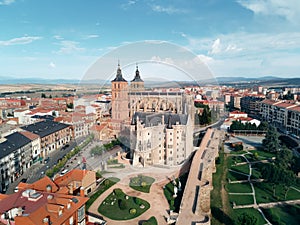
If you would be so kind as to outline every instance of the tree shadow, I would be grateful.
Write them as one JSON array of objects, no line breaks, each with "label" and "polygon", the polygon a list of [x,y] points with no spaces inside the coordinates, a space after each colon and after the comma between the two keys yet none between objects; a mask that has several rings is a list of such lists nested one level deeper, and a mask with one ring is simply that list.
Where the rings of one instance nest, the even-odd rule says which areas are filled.
[{"label": "tree shadow", "polygon": [[234,225],[234,221],[226,214],[220,209],[215,207],[213,207],[211,208],[212,216],[221,223],[227,225]]}]

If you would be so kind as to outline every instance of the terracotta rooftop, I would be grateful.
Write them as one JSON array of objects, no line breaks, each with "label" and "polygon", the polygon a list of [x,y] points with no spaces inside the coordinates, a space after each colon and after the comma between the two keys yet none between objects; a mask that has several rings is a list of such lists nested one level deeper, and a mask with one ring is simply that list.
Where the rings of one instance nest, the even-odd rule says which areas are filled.
[{"label": "terracotta rooftop", "polygon": [[235,110],[237,111],[230,112],[230,114],[247,114],[244,112],[239,111]]},{"label": "terracotta rooftop", "polygon": [[57,192],[59,188],[58,187],[53,181],[53,180],[48,177],[49,176],[44,176],[44,177],[35,182],[31,184],[27,183],[24,183],[20,182],[18,186],[19,189],[29,189],[27,188],[33,189],[39,191],[47,191],[47,186],[50,186],[51,188],[51,192]]},{"label": "terracotta rooftop", "polygon": [[20,133],[31,140],[35,140],[39,138],[40,137],[36,134],[32,133],[28,131],[21,131]]},{"label": "terracotta rooftop", "polygon": [[70,171],[62,176],[56,177],[53,181],[61,187],[62,186],[68,185],[70,182],[75,181],[82,181],[83,179],[87,174],[88,173],[92,172],[92,171],[76,169],[74,169]]},{"label": "terracotta rooftop", "polygon": [[270,105],[272,105],[277,102],[274,100],[266,99],[261,102],[262,103]]},{"label": "terracotta rooftop", "polygon": [[294,106],[297,106],[295,104],[286,102],[281,102],[283,103],[276,104],[276,106],[282,108],[286,108]]},{"label": "terracotta rooftop", "polygon": [[298,105],[289,109],[290,110],[298,112],[300,112],[300,105]]}]

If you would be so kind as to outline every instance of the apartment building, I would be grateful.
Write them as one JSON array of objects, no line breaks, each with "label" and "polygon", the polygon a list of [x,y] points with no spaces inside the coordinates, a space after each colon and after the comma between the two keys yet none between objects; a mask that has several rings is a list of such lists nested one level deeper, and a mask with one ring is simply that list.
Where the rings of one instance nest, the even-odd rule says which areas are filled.
[{"label": "apartment building", "polygon": [[25,136],[18,132],[15,132],[1,139],[2,141],[0,144],[0,192],[4,193],[7,189],[10,183],[14,182],[21,174],[31,166],[32,162],[31,151],[32,153],[32,147],[31,140]]},{"label": "apartment building", "polygon": [[262,96],[245,96],[241,98],[240,103],[241,107],[241,111],[242,111],[248,114],[250,117],[255,118],[259,118],[260,110],[260,102],[266,97]]},{"label": "apartment building", "polygon": [[298,102],[285,100],[281,101],[278,101],[266,99],[261,102],[261,112],[260,112],[262,120],[266,121],[270,124],[271,124],[285,132],[290,132],[290,133],[299,137],[300,135],[300,128],[299,124],[300,114],[300,107]]},{"label": "apartment building", "polygon": [[71,126],[63,123],[60,123],[49,120],[45,120],[39,122],[21,127],[22,130],[31,132],[39,136],[40,138],[41,147],[41,151],[40,156],[42,157],[46,157],[49,153],[59,149],[69,142],[72,138]]}]

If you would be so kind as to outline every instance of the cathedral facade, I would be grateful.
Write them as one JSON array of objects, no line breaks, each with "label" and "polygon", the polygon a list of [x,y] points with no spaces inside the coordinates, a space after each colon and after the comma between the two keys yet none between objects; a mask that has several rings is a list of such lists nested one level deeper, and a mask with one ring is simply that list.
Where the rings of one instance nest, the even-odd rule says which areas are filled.
[{"label": "cathedral facade", "polygon": [[144,82],[141,77],[137,66],[134,78],[129,84],[123,77],[119,64],[115,79],[111,81],[112,89],[112,125],[117,137],[123,129],[127,128],[130,133],[130,150],[134,166],[161,165],[166,165],[171,166],[180,164],[190,155],[193,150],[193,139],[194,109],[193,96],[180,92],[165,92],[146,90],[144,86]]}]

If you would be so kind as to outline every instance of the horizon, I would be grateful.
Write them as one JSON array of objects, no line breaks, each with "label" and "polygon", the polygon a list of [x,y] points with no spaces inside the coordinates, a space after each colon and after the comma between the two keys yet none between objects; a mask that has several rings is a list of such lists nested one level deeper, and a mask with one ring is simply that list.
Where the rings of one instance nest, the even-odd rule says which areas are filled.
[{"label": "horizon", "polygon": [[300,67],[297,63],[300,59],[300,29],[297,25],[300,21],[300,3],[292,0],[280,1],[230,0],[225,3],[221,0],[213,0],[202,2],[192,0],[188,1],[131,0],[125,1],[100,2],[95,0],[87,2],[80,0],[72,1],[71,6],[69,1],[47,0],[42,3],[30,0],[0,0],[0,23],[3,31],[0,40],[0,77],[13,77],[17,79],[39,78],[43,75],[47,78],[76,80],[82,78],[93,64],[102,56],[118,48],[134,43],[147,40],[160,40],[176,44],[194,53],[211,71],[215,77],[238,77],[257,78],[265,76],[271,76],[297,78]]}]

